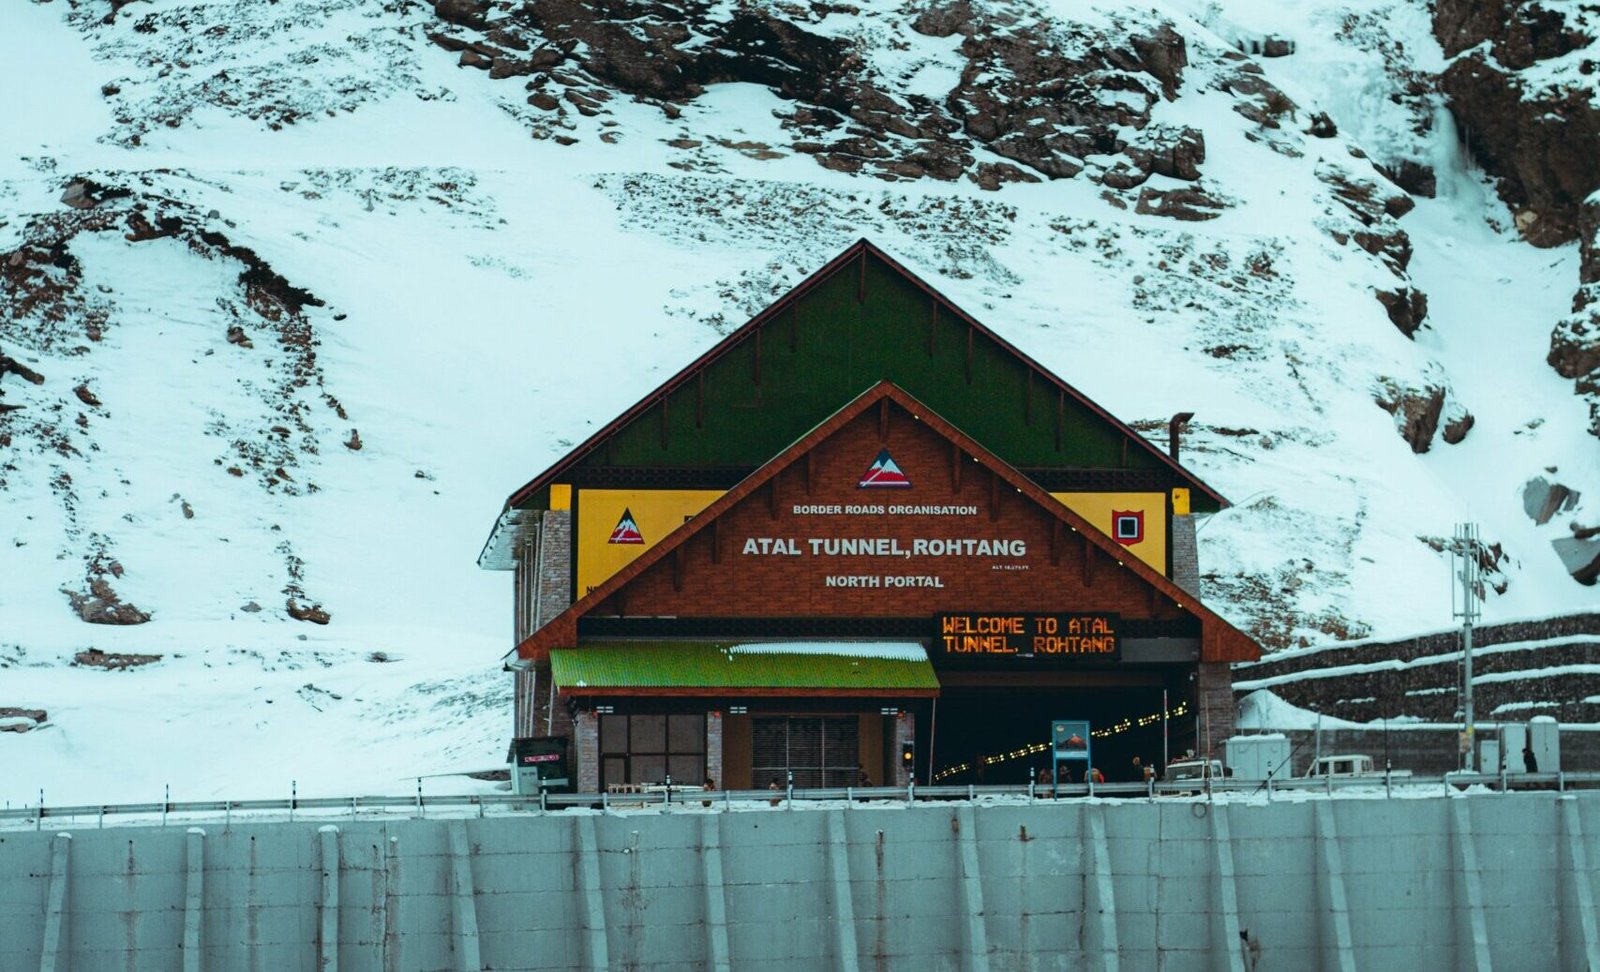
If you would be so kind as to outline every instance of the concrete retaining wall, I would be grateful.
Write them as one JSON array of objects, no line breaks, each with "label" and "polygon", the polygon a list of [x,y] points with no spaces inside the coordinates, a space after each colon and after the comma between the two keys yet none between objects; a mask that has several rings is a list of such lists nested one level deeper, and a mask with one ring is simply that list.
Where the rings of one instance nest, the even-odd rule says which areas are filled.
[{"label": "concrete retaining wall", "polygon": [[1322,799],[1231,805],[1176,800],[983,806],[961,804],[715,812],[560,813],[480,819],[317,822],[0,833],[0,969],[48,972],[238,970],[345,972],[507,969],[997,970],[1600,969],[1593,869],[1600,856],[1600,795],[1523,794],[1403,799]]}]

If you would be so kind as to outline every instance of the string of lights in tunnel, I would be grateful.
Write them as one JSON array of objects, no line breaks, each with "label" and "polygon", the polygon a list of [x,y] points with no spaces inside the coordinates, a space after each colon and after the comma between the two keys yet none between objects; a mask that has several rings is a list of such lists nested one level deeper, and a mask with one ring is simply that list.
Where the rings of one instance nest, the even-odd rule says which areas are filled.
[{"label": "string of lights in tunnel", "polygon": [[[1091,739],[1108,738],[1136,728],[1146,728],[1163,719],[1163,711],[1158,711],[1136,718],[1125,718],[1112,726],[1091,730]],[[1047,751],[1052,745],[1048,742],[1026,745],[1010,752],[985,755],[977,759],[986,767]],[[935,783],[971,769],[973,764],[969,762],[941,769],[931,779]],[[1168,719],[1180,717],[1188,713],[1188,703],[1184,701],[1174,708],[1165,712]]]}]

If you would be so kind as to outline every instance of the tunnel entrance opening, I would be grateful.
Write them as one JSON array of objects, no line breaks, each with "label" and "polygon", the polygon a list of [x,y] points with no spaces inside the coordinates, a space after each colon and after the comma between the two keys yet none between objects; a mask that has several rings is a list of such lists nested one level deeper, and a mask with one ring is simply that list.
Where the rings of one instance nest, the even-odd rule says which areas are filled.
[{"label": "tunnel entrance opening", "polygon": [[[945,687],[934,708],[920,715],[917,730],[917,780],[942,785],[1024,784],[1052,765],[1049,743],[1052,719],[1077,719],[1091,722],[1092,761],[1108,782],[1141,781],[1143,771],[1132,762],[1137,755],[1142,763],[1162,766],[1164,731],[1167,751],[1174,760],[1193,744],[1194,732],[1188,704],[1171,694],[1165,728],[1162,719],[1163,692],[1159,686],[1130,687],[1038,685],[995,687]],[[1065,763],[1061,782],[1083,783],[1084,763]],[[931,744],[932,779],[928,769]]]}]

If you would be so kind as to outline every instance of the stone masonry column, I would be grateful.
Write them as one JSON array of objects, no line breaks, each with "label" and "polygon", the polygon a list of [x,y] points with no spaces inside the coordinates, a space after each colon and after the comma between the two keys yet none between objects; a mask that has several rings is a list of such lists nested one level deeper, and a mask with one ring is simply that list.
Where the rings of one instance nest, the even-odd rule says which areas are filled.
[{"label": "stone masonry column", "polygon": [[577,791],[592,793],[600,789],[600,761],[599,716],[591,710],[581,710],[573,716],[573,747],[576,763]]},{"label": "stone masonry column", "polygon": [[1221,758],[1225,740],[1234,734],[1236,708],[1232,686],[1231,665],[1225,662],[1199,662],[1195,690],[1198,721],[1200,755],[1213,758]]},{"label": "stone masonry column", "polygon": [[[571,602],[570,564],[571,560],[571,510],[555,510],[542,512],[536,551],[519,564],[517,596],[520,602],[524,595],[521,584],[532,584],[531,610],[523,610],[519,602],[518,623],[525,629],[518,632],[519,639],[529,635],[567,608]],[[514,674],[514,735],[518,737],[541,736],[571,736],[570,718],[564,706],[557,705],[552,721],[551,714],[553,685],[548,662],[536,663],[534,670]]]},{"label": "stone masonry column", "polygon": [[723,713],[719,710],[709,710],[706,719],[706,739],[705,772],[708,778],[714,781],[719,788],[726,789],[726,778],[723,772]]},{"label": "stone masonry column", "polygon": [[1170,579],[1189,594],[1198,598],[1200,586],[1196,529],[1193,515],[1174,515],[1171,519],[1171,550]]}]

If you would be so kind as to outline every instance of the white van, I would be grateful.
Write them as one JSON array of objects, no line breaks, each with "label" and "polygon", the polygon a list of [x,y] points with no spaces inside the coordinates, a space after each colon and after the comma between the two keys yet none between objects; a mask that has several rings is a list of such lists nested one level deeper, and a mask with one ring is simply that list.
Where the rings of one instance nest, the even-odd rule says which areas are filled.
[{"label": "white van", "polygon": [[[1373,757],[1362,754],[1343,754],[1322,757],[1314,761],[1307,773],[1308,778],[1332,777],[1337,778],[1368,777],[1382,778],[1386,775],[1385,770],[1375,767]],[[1407,769],[1389,771],[1387,775],[1393,778],[1408,777],[1412,775],[1412,771]]]}]

